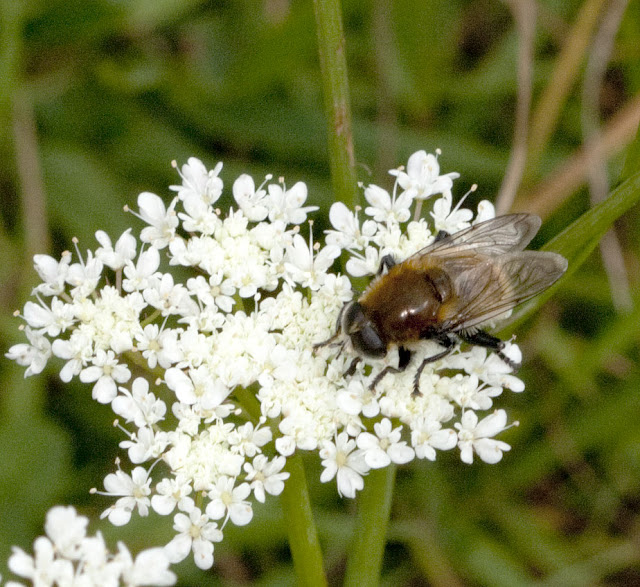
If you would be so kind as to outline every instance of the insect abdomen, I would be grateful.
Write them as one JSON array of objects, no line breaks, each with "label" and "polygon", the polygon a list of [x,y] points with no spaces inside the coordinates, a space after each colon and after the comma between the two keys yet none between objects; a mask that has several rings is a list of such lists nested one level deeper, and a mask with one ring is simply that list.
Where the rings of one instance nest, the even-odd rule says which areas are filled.
[{"label": "insect abdomen", "polygon": [[439,309],[442,304],[447,302],[452,294],[451,282],[445,273],[437,268],[421,269],[417,270],[409,265],[401,264],[391,268],[388,273],[372,283],[359,301],[367,314],[375,324],[383,339],[390,343],[417,340],[421,339],[421,334],[437,326]]}]

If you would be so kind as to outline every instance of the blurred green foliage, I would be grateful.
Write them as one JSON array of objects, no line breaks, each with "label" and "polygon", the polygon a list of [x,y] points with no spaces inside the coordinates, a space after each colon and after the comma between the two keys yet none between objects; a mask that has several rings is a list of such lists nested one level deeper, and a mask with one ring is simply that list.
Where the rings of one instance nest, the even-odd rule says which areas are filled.
[{"label": "blurred green foliage", "polygon": [[[210,167],[221,159],[226,187],[240,173],[284,175],[289,185],[301,179],[309,184],[311,203],[321,205],[325,216],[332,199],[312,3],[294,0],[201,1],[117,0],[2,0],[0,7],[0,256],[2,352],[23,339],[10,312],[23,305],[36,279],[29,257],[35,252],[61,253],[78,236],[81,250],[95,247],[94,232],[100,228],[115,236],[137,221],[121,209],[145,189],[166,196],[177,178],[169,162],[197,155]],[[499,465],[463,465],[454,453],[399,470],[382,579],[384,585],[640,585],[640,372],[638,368],[639,310],[615,311],[601,258],[596,254],[558,290],[546,307],[517,330],[526,361],[521,373],[528,390],[499,401],[521,425],[502,436],[514,447]],[[516,59],[519,40],[507,5],[492,0],[345,0],[343,6],[359,179],[391,188],[387,170],[400,164],[416,149],[442,150],[442,170],[461,172],[458,197],[473,183],[480,184],[470,203],[495,195],[510,157],[517,87]],[[88,494],[112,470],[121,434],[110,426],[113,413],[91,401],[88,387],[62,385],[53,366],[42,376],[24,380],[22,370],[3,360],[0,369],[0,571],[4,571],[11,543],[30,550],[33,538],[41,533],[45,511],[56,503],[73,503],[95,520],[108,501]],[[295,584],[278,500],[270,499],[247,529],[228,528],[211,573],[201,573],[187,560],[179,568],[181,585]],[[356,504],[338,499],[334,484],[320,485],[318,457],[308,455],[308,473],[330,584],[340,584]],[[601,111],[605,125],[638,91],[640,84],[640,6],[632,1],[619,27],[614,51],[601,92]],[[534,108],[582,5],[576,1],[541,0],[536,38]],[[526,191],[534,199],[537,185],[581,143],[581,70],[538,166],[527,173]],[[151,516],[119,529],[95,522],[112,543],[123,538],[133,551],[170,539],[169,520]],[[633,209],[617,225],[632,292],[638,288],[640,221]],[[584,189],[554,208],[540,241],[547,240],[591,205]],[[31,224],[25,180],[43,181],[45,233]],[[624,162],[619,155],[609,161],[613,183]],[[33,157],[23,166],[18,163],[22,151]]]}]

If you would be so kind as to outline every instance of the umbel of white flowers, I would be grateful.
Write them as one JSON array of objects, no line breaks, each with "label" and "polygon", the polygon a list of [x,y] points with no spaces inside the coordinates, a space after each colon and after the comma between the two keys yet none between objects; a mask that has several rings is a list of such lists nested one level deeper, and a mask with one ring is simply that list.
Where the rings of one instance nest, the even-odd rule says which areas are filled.
[{"label": "umbel of white flowers", "polygon": [[[168,569],[170,564],[165,549],[158,547],[145,550],[138,554],[134,560],[124,543],[118,542],[118,553],[110,553],[101,534],[89,536],[86,531],[89,519],[79,516],[73,507],[55,506],[48,512],[45,527],[46,536],[38,537],[34,543],[34,556],[29,555],[15,546],[8,562],[9,569],[21,578],[28,579],[33,586],[111,586],[124,585],[131,587],[175,585],[176,575]],[[17,587],[23,583],[8,581],[5,587]]]},{"label": "umbel of white flowers", "polygon": [[[463,462],[472,463],[474,454],[487,463],[497,463],[510,445],[493,438],[508,426],[505,410],[493,410],[493,401],[505,389],[522,392],[524,385],[501,359],[477,346],[426,366],[420,381],[421,396],[412,395],[412,370],[387,375],[372,392],[369,386],[379,369],[398,363],[397,351],[382,360],[360,364],[351,377],[344,376],[353,355],[313,351],[313,345],[331,336],[340,308],[354,296],[348,276],[331,272],[335,259],[345,253],[347,273],[355,277],[375,274],[385,253],[402,260],[432,242],[437,231],[455,232],[494,216],[493,205],[483,200],[476,213],[452,204],[452,184],[458,173],[440,174],[437,157],[420,150],[409,158],[407,167],[391,171],[396,180],[391,194],[375,184],[364,188],[365,213],[334,203],[324,245],[301,235],[315,206],[305,206],[308,188],[301,181],[290,187],[268,176],[260,186],[244,173],[231,186],[235,204],[226,213],[216,206],[223,192],[222,163],[209,171],[194,157],[180,170],[181,184],[169,188],[177,194],[166,207],[162,198],[147,191],[139,195],[136,216],[144,226],[136,237],[131,227],[113,242],[104,231],[97,231],[97,250],[63,254],[59,260],[46,255],[35,255],[35,268],[42,280],[21,313],[28,342],[11,347],[8,356],[27,368],[26,375],[40,374],[51,357],[56,359],[64,383],[75,377],[91,385],[93,399],[110,406],[120,419],[124,440],[120,443],[133,466],[107,475],[101,493],[114,499],[103,515],[116,525],[126,524],[133,514],[173,516],[175,536],[164,548],[171,563],[181,561],[192,551],[197,565],[208,569],[213,563],[214,542],[222,541],[225,524],[246,525],[252,520],[254,504],[281,492],[288,477],[285,460],[298,450],[318,451],[322,462],[321,482],[336,479],[339,494],[351,498],[362,488],[368,470],[418,459],[434,460],[438,451],[458,448]],[[411,219],[412,208],[433,196],[431,219]],[[521,356],[515,344],[507,343],[503,352],[517,363]],[[244,399],[248,392],[261,414],[258,420],[252,417]],[[173,265],[192,271],[185,283],[175,279]],[[146,366],[149,376],[132,378],[130,364]],[[423,352],[433,354],[434,342],[424,341]],[[197,508],[195,493],[204,496]]]}]

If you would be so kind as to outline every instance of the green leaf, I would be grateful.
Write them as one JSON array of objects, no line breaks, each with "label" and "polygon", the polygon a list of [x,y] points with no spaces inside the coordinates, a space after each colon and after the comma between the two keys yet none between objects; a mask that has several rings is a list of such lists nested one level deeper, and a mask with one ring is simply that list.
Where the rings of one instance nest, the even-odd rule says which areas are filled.
[{"label": "green leaf", "polygon": [[619,179],[620,183],[630,177],[635,171],[640,170],[640,127],[639,125],[636,135],[635,140],[627,147],[624,165]]}]

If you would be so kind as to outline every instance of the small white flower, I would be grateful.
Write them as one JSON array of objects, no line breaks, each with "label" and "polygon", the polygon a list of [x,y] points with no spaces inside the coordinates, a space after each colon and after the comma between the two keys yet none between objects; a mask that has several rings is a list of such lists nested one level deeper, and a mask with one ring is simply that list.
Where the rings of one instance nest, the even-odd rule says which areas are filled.
[{"label": "small white flower", "polygon": [[298,234],[294,235],[292,244],[287,247],[285,267],[292,281],[300,283],[303,287],[307,287],[313,290],[317,290],[322,284],[326,274],[327,269],[332,265],[334,260],[340,255],[340,249],[334,245],[328,245],[314,255],[314,247],[309,243],[308,245],[304,238]]},{"label": "small white flower", "polygon": [[171,563],[177,563],[183,560],[193,551],[195,564],[202,569],[210,569],[214,561],[213,555],[214,549],[213,542],[220,542],[223,536],[216,523],[210,521],[209,515],[203,514],[199,508],[194,507],[188,515],[181,513],[176,514],[174,518],[174,528],[178,533],[164,548]]},{"label": "small white flower", "polygon": [[250,483],[250,487],[253,492],[256,499],[261,503],[265,503],[265,492],[271,495],[277,496],[284,490],[284,481],[289,478],[289,472],[281,472],[287,460],[282,456],[278,456],[269,462],[265,455],[259,454],[254,458],[252,463],[245,463],[243,468],[247,474],[246,480]]},{"label": "small white flower", "polygon": [[253,178],[247,174],[242,174],[236,180],[233,185],[233,196],[241,210],[249,220],[257,222],[264,220],[270,211],[265,201],[266,191],[263,189],[256,190]]},{"label": "small white flower", "polygon": [[392,173],[397,176],[398,184],[406,191],[408,191],[412,199],[421,200],[426,199],[435,194],[442,193],[451,189],[453,184],[452,180],[458,178],[459,174],[454,172],[443,175],[439,175],[440,169],[437,157],[422,150],[415,153],[409,157],[406,173],[402,171],[396,171]]},{"label": "small white flower", "polygon": [[302,207],[307,198],[307,186],[302,182],[298,182],[286,192],[282,185],[270,184],[268,188],[270,206],[269,219],[272,222],[281,220],[286,224],[301,224],[306,221],[307,213],[318,209],[318,206],[310,206]]},{"label": "small white flower", "polygon": [[136,348],[142,352],[142,356],[146,359],[149,367],[153,370],[158,365],[162,368],[166,369],[182,360],[183,356],[182,352],[178,344],[178,331],[173,329],[162,329],[156,324],[147,324],[142,331],[138,331],[135,336],[136,344]]},{"label": "small white flower", "polygon": [[442,423],[438,420],[421,415],[413,421],[413,429],[411,435],[411,443],[414,448],[418,458],[434,461],[436,458],[436,449],[441,450],[450,450],[455,446],[458,438],[455,432],[450,429],[442,429]]},{"label": "small white flower", "polygon": [[86,535],[86,531],[88,523],[88,519],[83,516],[79,516],[73,507],[55,506],[47,514],[45,525],[45,531],[47,535],[53,543],[58,553],[67,558],[73,559],[77,557],[81,545]]},{"label": "small white flower", "polygon": [[170,562],[166,550],[162,548],[152,548],[141,551],[133,560],[126,546],[121,542],[118,543],[119,551],[117,559],[118,564],[122,566],[122,581],[127,587],[148,586],[165,586],[174,585],[177,579],[176,574],[169,570]]},{"label": "small white flower", "polygon": [[160,457],[166,448],[169,442],[168,433],[157,429],[147,426],[140,428],[130,436],[130,439],[121,441],[118,446],[128,451],[128,455],[131,462],[135,464],[139,464],[151,459]]},{"label": "small white flower", "polygon": [[433,211],[430,213],[434,220],[434,225],[438,232],[441,230],[451,234],[469,227],[473,214],[469,209],[459,208],[461,201],[452,211],[452,195],[450,190],[445,190],[441,198],[437,199],[433,205]]},{"label": "small white flower", "polygon": [[159,309],[164,317],[177,314],[183,316],[194,315],[198,313],[198,309],[195,303],[191,298],[188,291],[184,285],[175,283],[173,275],[169,273],[165,273],[159,278],[152,278],[143,293],[144,299],[147,303],[155,308]]},{"label": "small white flower", "polygon": [[206,279],[202,276],[191,278],[187,281],[187,287],[190,292],[194,293],[201,302],[207,306],[216,306],[225,312],[231,312],[234,303],[233,296],[235,293],[236,289],[224,276],[224,272],[220,270]]},{"label": "small white flower", "polygon": [[122,269],[127,261],[131,261],[136,256],[136,239],[131,233],[131,227],[120,236],[116,243],[115,247],[112,246],[112,242],[106,232],[100,230],[95,233],[96,239],[102,246],[96,250],[96,258],[103,262],[103,264],[114,270]]},{"label": "small white flower", "polygon": [[86,260],[80,259],[80,262],[71,264],[66,275],[66,282],[72,286],[71,295],[78,298],[83,298],[87,297],[94,292],[102,275],[104,265],[98,258],[94,257],[93,252],[88,251]]},{"label": "small white flower", "polygon": [[38,274],[43,282],[34,289],[34,292],[49,296],[59,295],[65,291],[65,285],[71,261],[71,254],[67,251],[62,254],[61,260],[57,261],[53,258],[47,255],[38,254],[34,256],[34,266]]},{"label": "small white flower", "polygon": [[75,331],[69,340],[55,339],[52,345],[52,351],[53,355],[67,361],[60,373],[61,380],[66,383],[79,374],[85,365],[91,360],[93,351],[92,345],[92,341],[88,334],[80,331]]},{"label": "small white flower", "polygon": [[154,510],[161,515],[167,515],[174,511],[176,506],[182,511],[191,511],[194,506],[193,499],[189,496],[193,490],[185,477],[181,476],[174,478],[166,478],[159,482],[156,487],[156,494],[151,497],[151,505]]},{"label": "small white flower", "polygon": [[24,330],[30,344],[20,343],[12,346],[5,355],[9,359],[16,361],[19,365],[27,367],[24,376],[26,377],[42,372],[52,354],[51,344],[45,336],[31,329],[27,326]]},{"label": "small white flower", "polygon": [[173,367],[167,370],[165,377],[168,388],[175,392],[177,398],[182,402],[188,405],[198,403],[203,409],[207,410],[212,409],[220,405],[229,395],[230,391],[220,380],[215,378],[208,367],[204,365],[194,369],[191,369],[186,373],[180,369]]},{"label": "small white flower", "polygon": [[412,202],[412,196],[411,192],[405,191],[397,199],[394,192],[393,200],[387,191],[375,185],[369,185],[364,192],[365,197],[370,206],[365,209],[366,214],[373,217],[374,221],[380,223],[392,222],[397,223],[402,223],[407,221],[410,217],[410,212],[409,208]]},{"label": "small white flower", "polygon": [[327,231],[326,242],[343,248],[352,249],[362,249],[367,246],[377,231],[377,223],[372,220],[365,220],[361,228],[356,213],[349,210],[345,204],[341,202],[336,202],[332,204],[329,213],[329,219],[335,230],[331,230]]},{"label": "small white flower", "polygon": [[228,441],[232,450],[245,456],[252,457],[258,453],[260,449],[272,440],[272,434],[271,429],[267,426],[260,426],[255,427],[250,421],[234,429],[229,435]]},{"label": "small white flower", "polygon": [[56,558],[53,544],[46,537],[38,537],[34,542],[34,557],[30,556],[18,547],[12,547],[12,554],[8,560],[8,568],[15,574],[31,581],[32,585],[41,585],[45,586],[57,584],[62,585],[68,585],[72,582],[74,571],[71,561]]},{"label": "small white flower", "polygon": [[206,513],[213,519],[220,519],[225,518],[223,525],[229,518],[234,525],[241,526],[248,524],[253,516],[253,511],[251,505],[246,499],[251,491],[249,483],[243,483],[234,488],[235,480],[232,478],[220,477],[215,486],[208,494],[211,501],[207,506]]},{"label": "small white flower", "polygon": [[355,277],[361,277],[367,275],[374,275],[377,271],[380,265],[380,261],[382,257],[380,250],[372,246],[366,246],[364,253],[365,253],[364,257],[354,255],[348,260],[346,266],[347,272]]},{"label": "small white flower", "polygon": [[354,498],[356,493],[364,487],[363,477],[370,469],[365,460],[365,451],[356,448],[356,441],[348,436],[345,431],[337,435],[335,444],[328,440],[324,442],[320,454],[324,469],[319,480],[324,483],[336,477],[339,495]]},{"label": "small white flower", "polygon": [[75,321],[73,305],[64,303],[55,296],[51,301],[51,308],[48,307],[41,303],[26,302],[24,309],[23,316],[28,325],[45,333],[49,336],[55,337],[64,332],[72,326]]},{"label": "small white flower", "polygon": [[[468,373],[477,375],[480,380],[491,386],[505,387],[515,392],[520,392],[524,390],[524,383],[510,372],[514,370],[497,355],[489,352],[484,348],[476,346],[466,352],[451,356],[449,360],[452,367],[456,369],[461,369]],[[516,363],[520,363],[522,358],[521,352],[515,344],[506,342],[503,353]]]},{"label": "small white flower", "polygon": [[157,424],[164,418],[166,411],[166,404],[161,400],[156,398],[154,394],[149,391],[149,384],[147,380],[139,376],[132,382],[131,393],[125,388],[120,388],[121,395],[115,398],[112,403],[112,408],[114,412],[124,418],[128,422],[133,422],[137,427],[141,428],[145,426]]},{"label": "small white flower", "polygon": [[355,416],[361,414],[368,418],[374,418],[380,413],[380,407],[375,393],[370,390],[370,388],[361,381],[353,379],[348,384],[346,388],[338,393],[337,400],[338,407],[346,413]]},{"label": "small white flower", "polygon": [[144,467],[136,467],[130,476],[121,469],[106,476],[104,482],[106,492],[99,492],[104,495],[121,496],[116,502],[101,514],[101,518],[107,517],[111,523],[117,526],[125,525],[129,522],[133,510],[137,508],[141,516],[148,515],[150,488],[151,479]]},{"label": "small white flower", "polygon": [[157,248],[151,247],[146,250],[141,252],[135,265],[131,258],[125,262],[124,273],[123,288],[125,292],[141,291],[145,290],[151,284],[151,277],[155,275],[158,270],[160,262],[160,256]]},{"label": "small white flower", "polygon": [[375,435],[367,432],[360,433],[357,438],[357,446],[365,452],[364,457],[367,464],[370,468],[381,468],[387,466],[392,462],[396,464],[404,464],[412,460],[415,454],[413,449],[408,446],[406,442],[401,440],[401,436],[402,426],[392,430],[391,420],[385,418],[374,425]]},{"label": "small white flower", "polygon": [[210,206],[218,200],[222,193],[223,183],[219,175],[223,167],[222,163],[218,163],[213,169],[208,171],[202,161],[195,157],[189,157],[186,163],[179,171],[183,181],[181,186],[174,185],[169,188],[178,193],[178,198],[183,201],[193,199],[198,199]]},{"label": "small white flower", "polygon": [[174,210],[176,200],[174,199],[168,208],[165,207],[164,203],[160,197],[150,192],[143,192],[138,196],[139,217],[149,225],[141,231],[140,238],[142,242],[149,243],[154,247],[158,249],[163,249],[175,236],[175,230],[179,222]]},{"label": "small white flower", "polygon": [[474,450],[485,463],[494,464],[501,460],[504,452],[510,450],[510,446],[504,442],[491,438],[501,432],[507,427],[507,413],[503,410],[497,410],[479,422],[476,413],[469,410],[463,414],[461,422],[454,425],[458,430],[458,446],[461,452],[461,460],[470,465],[473,461]]},{"label": "small white flower", "polygon": [[105,351],[98,349],[93,358],[93,365],[82,370],[78,376],[83,383],[96,382],[93,388],[92,397],[101,403],[106,404],[114,400],[117,394],[117,384],[125,383],[131,378],[131,373],[127,366],[119,363],[113,351]]}]

